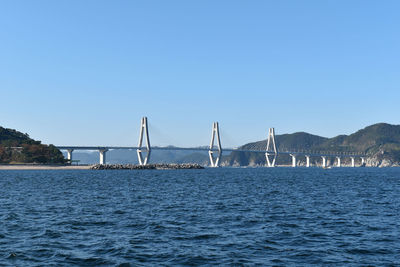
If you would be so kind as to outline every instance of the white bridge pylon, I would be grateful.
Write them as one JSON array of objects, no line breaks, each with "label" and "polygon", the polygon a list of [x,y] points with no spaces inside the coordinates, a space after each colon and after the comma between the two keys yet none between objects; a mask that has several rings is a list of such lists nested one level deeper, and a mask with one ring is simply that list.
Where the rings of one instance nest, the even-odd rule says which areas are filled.
[{"label": "white bridge pylon", "polygon": [[[268,167],[275,167],[276,160],[278,153],[276,146],[275,136],[275,132],[274,128],[269,128],[269,130],[267,144],[265,156],[266,156],[267,164]],[[272,156],[272,159],[269,158]]]},{"label": "white bridge pylon", "polygon": [[[138,145],[137,153],[139,165],[143,165],[141,166],[147,165],[150,159],[151,152],[150,139],[149,140],[148,126],[147,117],[143,117],[141,121],[140,133]],[[142,151],[143,151],[142,145],[143,141],[143,137],[147,138],[146,139],[146,152],[147,152],[145,157],[143,161]]]},{"label": "white bridge pylon", "polygon": [[[208,153],[209,153],[210,163],[211,167],[218,167],[222,153],[222,149],[221,144],[219,130],[219,126],[218,122],[214,122],[212,127],[212,131],[211,140]],[[213,150],[214,146],[215,136],[217,140],[217,149],[219,150],[215,151]],[[214,152],[216,152],[218,153],[215,159],[214,158],[213,156]]]}]

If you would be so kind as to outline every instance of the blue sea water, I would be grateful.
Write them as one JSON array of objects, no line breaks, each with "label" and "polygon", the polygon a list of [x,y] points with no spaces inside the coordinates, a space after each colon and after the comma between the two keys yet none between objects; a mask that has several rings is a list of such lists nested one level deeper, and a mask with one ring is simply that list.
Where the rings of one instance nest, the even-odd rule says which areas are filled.
[{"label": "blue sea water", "polygon": [[202,170],[86,171],[0,171],[0,265],[11,266],[158,266],[236,265],[299,266],[319,265],[332,266],[351,265],[400,266],[400,168],[375,169],[371,168],[339,168],[327,170],[312,168],[219,168]]}]

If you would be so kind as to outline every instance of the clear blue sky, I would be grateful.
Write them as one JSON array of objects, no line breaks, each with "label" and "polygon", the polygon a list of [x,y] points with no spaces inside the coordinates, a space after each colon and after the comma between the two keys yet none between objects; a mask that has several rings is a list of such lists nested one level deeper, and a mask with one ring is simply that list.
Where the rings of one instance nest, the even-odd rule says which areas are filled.
[{"label": "clear blue sky", "polygon": [[0,125],[29,133],[33,138],[58,145],[136,145],[141,116],[149,116],[151,140],[156,146],[169,144],[187,146],[208,144],[213,120],[220,122],[223,146],[233,146],[266,138],[268,127],[275,127],[277,134],[304,131],[329,137],[344,133],[348,134],[370,124],[381,122],[400,124],[400,1],[232,1],[150,1],[98,1],[28,1],[2,0],[0,6]]}]

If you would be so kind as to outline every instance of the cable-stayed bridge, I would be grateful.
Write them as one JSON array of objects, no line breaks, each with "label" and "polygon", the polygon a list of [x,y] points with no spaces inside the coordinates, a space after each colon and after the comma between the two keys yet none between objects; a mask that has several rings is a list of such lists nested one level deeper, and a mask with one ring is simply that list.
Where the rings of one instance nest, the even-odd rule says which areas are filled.
[{"label": "cable-stayed bridge", "polygon": [[57,146],[58,149],[67,151],[67,159],[71,162],[74,149],[75,150],[99,150],[99,164],[106,164],[106,152],[110,150],[136,150],[138,159],[140,165],[147,165],[150,161],[151,151],[156,150],[183,151],[204,151],[209,153],[210,167],[218,167],[220,164],[220,160],[223,152],[240,152],[265,153],[266,163],[268,167],[276,167],[276,159],[278,154],[286,154],[291,156],[292,160],[292,166],[297,167],[297,156],[304,156],[306,159],[306,167],[310,167],[310,157],[321,157],[322,161],[321,167],[327,167],[327,158],[332,157],[336,157],[336,166],[341,168],[341,158],[351,158],[351,167],[355,167],[355,158],[361,158],[361,165],[364,165],[365,159],[365,154],[357,152],[337,152],[321,151],[293,150],[278,151],[276,145],[274,128],[269,128],[267,143],[265,148],[256,147],[252,148],[252,147],[244,149],[240,148],[222,148],[218,122],[214,122],[212,126],[212,131],[210,145],[207,147],[183,147],[167,146],[163,147],[157,146],[151,146],[150,142],[147,117],[143,117],[141,121],[139,140],[137,147],[123,146]]}]

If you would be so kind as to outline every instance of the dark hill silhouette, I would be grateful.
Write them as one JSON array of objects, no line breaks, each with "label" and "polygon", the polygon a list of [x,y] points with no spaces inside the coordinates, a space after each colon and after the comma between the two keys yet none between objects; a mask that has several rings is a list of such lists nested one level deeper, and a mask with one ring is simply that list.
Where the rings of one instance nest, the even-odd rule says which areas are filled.
[{"label": "dark hill silhouette", "polygon": [[46,164],[63,163],[65,162],[64,158],[62,154],[55,146],[51,145],[45,145],[38,141],[31,139],[28,134],[21,133],[13,129],[9,129],[0,127],[0,163],[39,163]]}]

